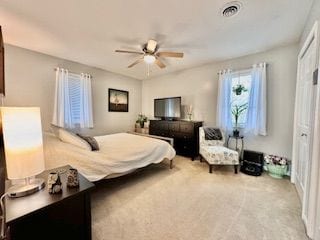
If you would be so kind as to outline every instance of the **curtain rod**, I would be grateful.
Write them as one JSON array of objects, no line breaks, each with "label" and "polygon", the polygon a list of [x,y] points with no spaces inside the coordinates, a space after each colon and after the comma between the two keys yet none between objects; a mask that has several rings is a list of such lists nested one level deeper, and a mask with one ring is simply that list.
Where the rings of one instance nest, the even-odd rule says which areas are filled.
[{"label": "curtain rod", "polygon": [[[262,64],[266,64],[266,66],[269,65],[265,62],[261,62],[261,63],[254,64],[250,67],[243,69],[238,69],[236,70],[228,69],[232,71],[230,72],[242,72],[247,71],[251,69],[253,69],[251,68],[255,65]],[[221,71],[223,71],[224,70],[220,70],[218,73],[217,71],[217,75],[219,75]],[[227,69],[229,68],[225,69],[225,70],[229,70]]]},{"label": "curtain rod", "polygon": [[[77,75],[80,75],[82,73],[78,73],[74,72],[68,70],[69,73]],[[56,71],[58,70],[58,67],[57,67],[52,70]],[[92,78],[92,75],[91,74],[87,74],[91,77],[89,78]],[[65,70],[66,70],[66,69],[65,68]]]}]

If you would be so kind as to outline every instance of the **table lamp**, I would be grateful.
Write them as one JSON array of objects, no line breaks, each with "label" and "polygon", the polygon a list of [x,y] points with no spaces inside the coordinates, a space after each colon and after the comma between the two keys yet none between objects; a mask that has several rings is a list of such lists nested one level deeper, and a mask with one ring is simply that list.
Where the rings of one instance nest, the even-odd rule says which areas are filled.
[{"label": "table lamp", "polygon": [[6,160],[7,176],[9,180],[24,180],[22,181],[15,181],[20,183],[18,184],[13,184],[8,190],[8,195],[11,197],[20,197],[28,195],[40,190],[44,187],[44,180],[36,178],[34,176],[44,171],[44,158],[40,109],[36,107],[1,107],[0,109],[5,155]]}]

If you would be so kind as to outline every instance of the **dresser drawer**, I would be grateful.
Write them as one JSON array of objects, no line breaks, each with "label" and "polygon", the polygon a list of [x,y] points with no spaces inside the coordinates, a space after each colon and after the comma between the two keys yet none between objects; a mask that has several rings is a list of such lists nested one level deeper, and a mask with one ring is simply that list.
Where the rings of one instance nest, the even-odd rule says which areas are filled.
[{"label": "dresser drawer", "polygon": [[179,132],[180,130],[180,124],[177,122],[172,122],[174,123],[169,123],[168,126],[169,131],[174,132]]},{"label": "dresser drawer", "polygon": [[178,138],[180,140],[192,140],[196,137],[191,133],[187,133],[179,132],[180,133],[175,133],[175,138]]},{"label": "dresser drawer", "polygon": [[195,148],[196,147],[192,141],[177,141],[175,144],[175,148],[177,152],[177,154],[185,156],[192,156],[194,154]]},{"label": "dresser drawer", "polygon": [[168,137],[169,135],[169,133],[170,132],[159,129],[155,129],[153,128],[149,130],[149,134],[152,135],[161,136]]},{"label": "dresser drawer", "polygon": [[168,126],[169,124],[167,122],[163,121],[164,122],[160,121],[150,121],[150,127],[148,127],[154,130],[159,130],[168,131]]},{"label": "dresser drawer", "polygon": [[181,123],[180,126],[180,130],[182,133],[186,133],[193,134],[194,130],[194,128],[193,124],[183,123]]}]

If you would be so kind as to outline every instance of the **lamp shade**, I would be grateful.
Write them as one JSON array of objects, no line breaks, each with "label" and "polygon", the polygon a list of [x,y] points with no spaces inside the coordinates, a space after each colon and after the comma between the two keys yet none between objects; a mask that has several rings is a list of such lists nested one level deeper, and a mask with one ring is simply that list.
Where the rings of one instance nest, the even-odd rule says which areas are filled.
[{"label": "lamp shade", "polygon": [[16,107],[1,107],[1,119],[5,153],[8,179],[22,179],[34,176],[44,171],[44,162],[43,145],[40,109],[35,107],[28,107],[24,108]]}]

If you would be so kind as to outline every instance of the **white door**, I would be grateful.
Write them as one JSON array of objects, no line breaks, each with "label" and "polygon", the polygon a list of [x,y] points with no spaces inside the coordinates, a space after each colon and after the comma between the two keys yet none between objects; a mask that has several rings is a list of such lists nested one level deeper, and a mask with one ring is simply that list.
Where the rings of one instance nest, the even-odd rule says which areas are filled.
[{"label": "white door", "polygon": [[314,104],[315,88],[313,82],[313,73],[316,69],[317,59],[317,43],[316,38],[312,38],[303,52],[299,56],[297,87],[297,96],[296,121],[295,137],[296,137],[296,153],[295,182],[302,204],[302,217],[308,230],[309,214],[309,189],[310,184],[312,147],[313,131],[314,109]]},{"label": "white door", "polygon": [[[316,240],[320,240],[320,184],[318,184],[317,193],[318,191],[317,198],[317,204],[315,210],[316,208],[315,217],[315,234],[314,239]],[[320,178],[318,176],[318,182],[320,182]]]}]

